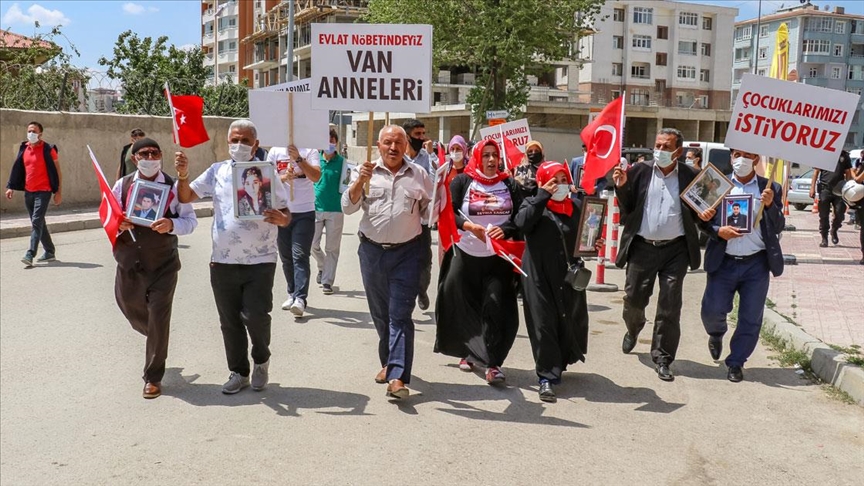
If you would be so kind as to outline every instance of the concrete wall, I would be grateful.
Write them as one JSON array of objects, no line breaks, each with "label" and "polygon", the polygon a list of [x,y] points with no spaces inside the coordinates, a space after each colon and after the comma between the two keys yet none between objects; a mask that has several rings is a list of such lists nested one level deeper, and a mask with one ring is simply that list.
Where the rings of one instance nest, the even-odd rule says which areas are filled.
[{"label": "concrete wall", "polygon": [[[175,173],[173,165],[173,152],[182,148],[173,145],[171,119],[166,117],[107,114],[40,112],[1,109],[0,114],[0,177],[5,187],[20,144],[26,137],[27,123],[37,121],[44,126],[43,140],[58,146],[63,180],[63,206],[96,206],[100,199],[99,186],[86,147],[90,145],[110,184],[114,183],[122,147],[130,141],[128,132],[137,127],[159,143],[163,151],[163,168],[170,176]],[[205,122],[211,141],[190,149],[184,149],[190,160],[190,175],[194,178],[214,162],[229,158],[227,150],[227,132],[232,118],[206,117]],[[0,197],[0,213],[7,214],[25,212],[23,194],[16,192],[12,201]]]}]

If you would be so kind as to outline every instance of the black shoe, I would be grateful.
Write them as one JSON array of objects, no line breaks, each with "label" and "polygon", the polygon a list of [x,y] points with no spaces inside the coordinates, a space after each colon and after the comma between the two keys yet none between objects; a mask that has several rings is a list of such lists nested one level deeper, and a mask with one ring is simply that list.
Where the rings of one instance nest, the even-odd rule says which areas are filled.
[{"label": "black shoe", "polygon": [[727,379],[732,382],[741,382],[743,379],[743,372],[742,367],[738,366],[729,366],[727,374]]},{"label": "black shoe", "polygon": [[426,310],[429,308],[430,302],[429,298],[427,293],[423,292],[418,295],[417,302],[420,309],[421,310]]},{"label": "black shoe", "polygon": [[539,397],[541,401],[551,403],[556,403],[557,399],[550,382],[545,381],[540,384]]},{"label": "black shoe", "polygon": [[332,285],[328,284],[323,284],[323,288],[322,293],[326,295],[334,294],[333,293]]},{"label": "black shoe", "polygon": [[864,257],[862,257],[862,258],[859,262],[859,264],[864,265]]},{"label": "black shoe", "polygon": [[832,232],[831,230],[831,240],[834,245],[838,245],[839,243],[839,239],[838,235],[837,230],[833,230]]},{"label": "black shoe", "polygon": [[659,364],[655,366],[659,378],[664,381],[673,381],[674,377],[668,364]]},{"label": "black shoe", "polygon": [[722,349],[723,345],[722,337],[713,336],[709,336],[708,346],[710,354],[713,360],[719,360],[722,353]]},{"label": "black shoe", "polygon": [[622,341],[622,350],[624,354],[629,354],[634,348],[637,342],[637,338],[632,336],[627,332],[624,337]]},{"label": "black shoe", "polygon": [[317,274],[316,281],[316,283],[320,285],[322,281],[322,273],[320,270]]},{"label": "black shoe", "polygon": [[828,241],[827,237],[822,237],[822,239],[819,245],[821,247],[828,247]]}]

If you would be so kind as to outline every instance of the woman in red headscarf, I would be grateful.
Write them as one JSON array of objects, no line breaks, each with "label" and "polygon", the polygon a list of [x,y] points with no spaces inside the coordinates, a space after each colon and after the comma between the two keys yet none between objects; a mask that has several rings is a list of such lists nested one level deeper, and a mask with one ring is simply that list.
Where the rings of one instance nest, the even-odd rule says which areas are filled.
[{"label": "woman in red headscarf", "polygon": [[506,358],[515,339],[518,328],[518,309],[515,291],[517,275],[510,263],[497,255],[487,247],[486,238],[505,239],[519,236],[513,219],[521,201],[512,180],[506,173],[499,171],[499,150],[495,141],[487,140],[476,144],[470,161],[463,173],[456,176],[450,185],[452,205],[460,238],[452,251],[446,254],[439,273],[438,295],[435,309],[437,326],[435,352],[461,358],[460,368],[470,372],[474,363],[486,366],[486,381],[491,384],[503,383],[505,377],[500,368]]},{"label": "woman in red headscarf", "polygon": [[523,268],[528,276],[522,277],[523,301],[526,325],[535,361],[535,369],[540,382],[539,397],[542,401],[554,402],[556,398],[552,385],[558,384],[568,365],[583,360],[587,350],[588,328],[588,316],[585,290],[578,291],[564,281],[569,264],[581,265],[581,261],[571,256],[576,245],[580,208],[569,197],[572,180],[568,168],[561,163],[548,161],[540,165],[537,172],[538,195],[524,199],[514,221],[526,238],[526,249],[523,255]]}]

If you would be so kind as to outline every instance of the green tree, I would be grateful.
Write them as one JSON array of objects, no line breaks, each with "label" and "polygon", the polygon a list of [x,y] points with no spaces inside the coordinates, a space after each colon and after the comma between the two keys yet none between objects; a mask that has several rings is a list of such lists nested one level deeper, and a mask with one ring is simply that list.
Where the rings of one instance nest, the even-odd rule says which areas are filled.
[{"label": "green tree", "polygon": [[433,25],[433,65],[438,66],[460,66],[475,72],[475,84],[467,98],[477,123],[485,121],[485,110],[507,110],[515,118],[528,101],[529,88],[526,75],[546,73],[550,68],[548,63],[577,58],[577,43],[579,32],[586,32],[605,0],[437,0],[420,4],[415,0],[370,0],[368,13],[363,20],[372,23],[412,23]]},{"label": "green tree", "polygon": [[[61,26],[56,26],[47,33],[35,35],[28,41],[22,39],[6,44],[4,39],[0,39],[0,108],[20,109],[40,111],[73,111],[86,110],[86,94],[89,77],[84,69],[77,68],[71,65],[72,55],[80,56],[75,46],[70,43],[70,53],[63,50],[55,41],[58,37],[65,37],[61,31]],[[35,27],[40,28],[37,21]]]}]

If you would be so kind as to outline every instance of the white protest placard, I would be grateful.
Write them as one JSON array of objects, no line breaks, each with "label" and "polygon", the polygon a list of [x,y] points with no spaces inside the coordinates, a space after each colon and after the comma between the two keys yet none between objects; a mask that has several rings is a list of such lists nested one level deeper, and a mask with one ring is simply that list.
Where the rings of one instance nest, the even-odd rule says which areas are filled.
[{"label": "white protest placard", "polygon": [[856,94],[749,74],[745,74],[741,85],[725,140],[727,147],[804,164],[814,167],[831,171],[835,169],[856,109],[858,105],[860,96]]},{"label": "white protest placard", "polygon": [[[289,119],[289,93],[284,91],[251,90],[248,94],[250,119],[256,126],[260,145],[267,147],[286,147],[292,138],[295,145],[301,148],[315,148],[326,147],[329,143],[329,111],[312,110],[312,100],[310,92],[295,92],[290,94],[293,98],[291,109],[293,110],[293,124]],[[289,137],[289,130],[293,127],[293,137]]]},{"label": "white protest placard", "polygon": [[329,23],[325,24],[312,24],[312,36],[311,55],[313,59],[311,85],[316,110],[382,111],[416,113],[427,113],[431,111],[432,26],[408,24],[359,24]]},{"label": "white protest placard", "polygon": [[302,79],[270,86],[258,89],[265,91],[299,92],[306,92],[310,91],[311,81],[310,77]]},{"label": "white protest placard", "polygon": [[526,149],[526,145],[531,139],[530,131],[527,119],[521,119],[501,124],[496,126],[483,128],[479,132],[482,139],[492,139],[501,145],[501,135],[510,139],[519,150],[524,153]]}]

